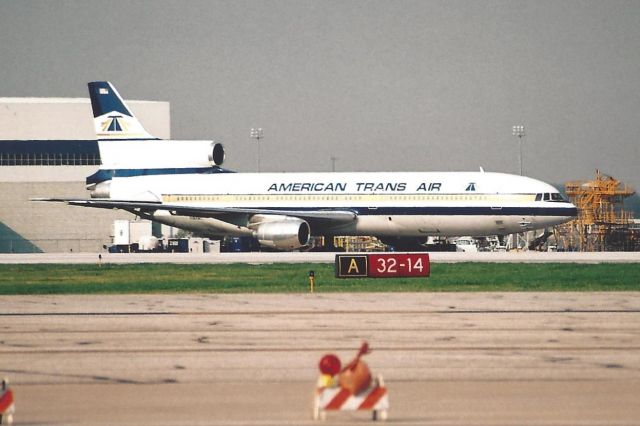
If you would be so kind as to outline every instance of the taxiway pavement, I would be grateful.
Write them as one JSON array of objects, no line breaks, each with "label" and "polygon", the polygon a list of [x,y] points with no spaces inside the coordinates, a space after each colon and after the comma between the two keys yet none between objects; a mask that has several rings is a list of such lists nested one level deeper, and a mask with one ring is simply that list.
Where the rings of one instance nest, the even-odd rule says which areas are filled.
[{"label": "taxiway pavement", "polygon": [[[326,294],[279,295],[166,295],[0,296],[0,374],[10,378],[16,397],[16,424],[116,424],[289,425],[311,424],[311,402],[319,357],[328,352],[336,353],[345,362],[354,355],[362,340],[367,340],[374,351],[365,357],[374,374],[384,375],[390,394],[389,424],[416,425],[638,425],[640,419],[640,293],[508,293]],[[369,416],[362,413],[329,413],[326,425],[368,423]]]}]

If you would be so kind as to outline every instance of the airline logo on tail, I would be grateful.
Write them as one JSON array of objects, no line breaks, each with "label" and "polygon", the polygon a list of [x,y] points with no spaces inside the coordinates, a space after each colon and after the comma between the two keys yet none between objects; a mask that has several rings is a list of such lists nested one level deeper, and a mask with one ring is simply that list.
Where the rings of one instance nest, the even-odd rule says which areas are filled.
[{"label": "airline logo on tail", "polygon": [[112,115],[114,116],[109,116],[107,121],[101,123],[101,127],[103,132],[118,132],[127,131],[127,127],[126,122],[121,115]]},{"label": "airline logo on tail", "polygon": [[130,110],[115,88],[108,82],[92,82],[88,83],[89,90],[94,118],[94,126],[98,140],[141,140],[158,139],[148,133]]}]

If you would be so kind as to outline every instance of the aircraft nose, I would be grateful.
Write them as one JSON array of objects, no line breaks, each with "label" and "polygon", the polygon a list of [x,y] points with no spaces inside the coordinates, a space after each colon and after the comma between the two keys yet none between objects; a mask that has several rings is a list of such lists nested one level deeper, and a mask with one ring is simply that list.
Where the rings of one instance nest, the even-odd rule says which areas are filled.
[{"label": "aircraft nose", "polygon": [[578,214],[578,209],[574,204],[567,202],[563,207],[557,206],[561,211],[558,211],[559,215],[549,221],[552,222],[546,225],[548,226],[554,226],[574,220]]},{"label": "aircraft nose", "polygon": [[559,217],[559,221],[558,224],[564,223],[567,222],[574,220],[577,216],[578,214],[578,210],[576,206],[570,203],[570,207],[566,207],[563,212],[567,215]]},{"label": "aircraft nose", "polygon": [[577,217],[578,213],[578,209],[577,208],[574,204],[570,203],[569,214],[569,219],[573,219],[573,218]]}]

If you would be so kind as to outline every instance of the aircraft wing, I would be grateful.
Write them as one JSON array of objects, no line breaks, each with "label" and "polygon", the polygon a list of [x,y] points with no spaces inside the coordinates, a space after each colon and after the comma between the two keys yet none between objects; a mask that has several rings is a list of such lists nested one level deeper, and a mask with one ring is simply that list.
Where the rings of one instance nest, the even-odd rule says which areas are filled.
[{"label": "aircraft wing", "polygon": [[226,207],[203,207],[165,204],[161,202],[147,201],[134,201],[103,199],[74,199],[52,198],[32,198],[31,201],[52,202],[61,202],[71,205],[87,207],[110,209],[122,209],[133,213],[140,212],[153,212],[157,210],[165,210],[175,215],[201,217],[214,217],[219,218],[226,215],[243,214],[283,215],[315,220],[324,220],[343,223],[350,222],[356,219],[357,213],[349,210],[309,209],[285,209]]}]

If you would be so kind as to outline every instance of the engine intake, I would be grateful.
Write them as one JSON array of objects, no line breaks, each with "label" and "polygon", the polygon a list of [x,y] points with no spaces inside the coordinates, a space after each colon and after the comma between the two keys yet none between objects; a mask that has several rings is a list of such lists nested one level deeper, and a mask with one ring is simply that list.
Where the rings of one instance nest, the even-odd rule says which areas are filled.
[{"label": "engine intake", "polygon": [[225,153],[223,145],[220,143],[215,143],[212,148],[212,152],[210,156],[210,160],[214,165],[219,166],[224,162],[225,158]]},{"label": "engine intake", "polygon": [[290,250],[299,248],[308,244],[310,236],[310,228],[307,222],[299,218],[287,217],[282,220],[272,221],[259,224],[255,231],[255,236],[261,245],[280,250]]}]

